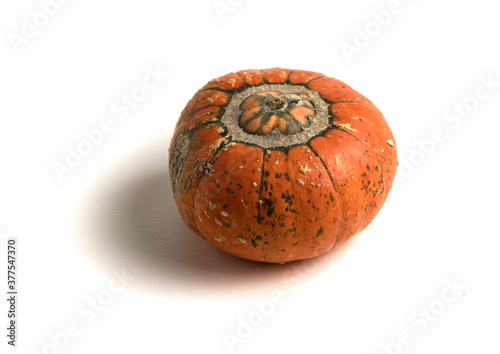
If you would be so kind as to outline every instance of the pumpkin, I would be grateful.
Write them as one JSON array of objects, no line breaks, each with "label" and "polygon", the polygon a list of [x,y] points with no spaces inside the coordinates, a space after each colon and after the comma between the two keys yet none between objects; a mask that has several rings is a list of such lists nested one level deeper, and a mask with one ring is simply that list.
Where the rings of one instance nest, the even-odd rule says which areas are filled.
[{"label": "pumpkin", "polygon": [[184,221],[191,230],[223,251],[245,259],[262,262],[281,263],[318,256],[342,244],[369,225],[384,204],[394,180],[397,164],[397,151],[394,137],[383,115],[372,102],[341,81],[316,72],[275,68],[262,70],[244,70],[228,74],[210,81],[197,92],[182,111],[174,132],[169,151],[169,165],[171,184],[176,204]]}]

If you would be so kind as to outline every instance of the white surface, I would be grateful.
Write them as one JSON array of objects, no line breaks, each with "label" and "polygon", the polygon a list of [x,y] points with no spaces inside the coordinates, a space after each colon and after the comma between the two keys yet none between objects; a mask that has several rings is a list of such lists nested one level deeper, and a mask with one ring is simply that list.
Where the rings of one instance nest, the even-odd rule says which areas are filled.
[{"label": "white surface", "polygon": [[[1,102],[0,156],[3,167],[0,188],[1,274],[6,272],[6,237],[17,237],[19,258],[18,347],[9,347],[2,329],[0,352],[39,353],[229,353],[231,348],[237,353],[499,353],[498,339],[500,310],[498,204],[498,133],[500,113],[500,57],[498,12],[491,1],[401,1],[397,7],[390,1],[220,1],[231,7],[220,19],[211,1],[69,1],[53,11],[46,25],[18,46],[12,45],[13,34],[22,35],[24,17],[31,20],[41,11],[40,2],[24,0],[0,4],[0,20],[2,31],[0,78]],[[251,263],[226,255],[191,233],[183,224],[172,201],[167,168],[167,151],[175,122],[187,101],[206,81],[235,70],[276,66],[313,70],[341,79],[372,100],[384,113],[395,134],[404,171],[377,219],[342,249],[314,260],[282,266]],[[114,128],[59,181],[52,163],[64,163],[69,150],[86,140],[83,130],[90,131],[107,122]],[[170,73],[124,118],[122,95],[138,89],[151,69]],[[349,58],[341,50],[367,28],[372,37]],[[463,119],[448,113],[465,102],[478,105]],[[384,10],[395,12],[377,32],[373,14]],[[417,142],[434,136],[439,140],[425,154]],[[0,307],[0,328],[7,327],[7,303],[3,300]],[[489,77],[498,84],[490,92],[477,86]],[[225,343],[229,333],[241,339],[232,347]],[[448,288],[455,281],[460,288],[456,294]],[[430,307],[431,318],[420,313]],[[257,328],[243,328],[249,320]]]}]

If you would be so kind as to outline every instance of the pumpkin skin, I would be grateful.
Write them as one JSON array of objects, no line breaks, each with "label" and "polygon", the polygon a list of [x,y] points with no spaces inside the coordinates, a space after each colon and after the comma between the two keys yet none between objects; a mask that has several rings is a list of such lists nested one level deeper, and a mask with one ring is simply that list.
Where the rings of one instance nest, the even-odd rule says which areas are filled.
[{"label": "pumpkin skin", "polygon": [[183,219],[190,229],[220,249],[235,256],[259,262],[282,263],[318,256],[342,244],[369,225],[383,205],[392,186],[397,166],[397,152],[394,137],[382,114],[373,103],[344,83],[319,73],[308,71],[274,68],[262,70],[242,70],[210,81],[196,93],[183,110],[175,128],[169,151],[170,178],[175,201]]}]

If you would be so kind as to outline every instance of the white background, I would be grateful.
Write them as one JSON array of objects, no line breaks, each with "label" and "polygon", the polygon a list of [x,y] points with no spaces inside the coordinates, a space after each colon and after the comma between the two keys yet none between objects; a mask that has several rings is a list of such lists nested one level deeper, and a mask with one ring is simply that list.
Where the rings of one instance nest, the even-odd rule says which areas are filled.
[{"label": "white background", "polygon": [[[234,353],[499,353],[500,310],[498,204],[498,134],[500,114],[500,56],[498,11],[490,0],[467,1],[306,1],[220,0],[218,13],[213,0],[179,1],[76,1],[4,1],[0,7],[2,38],[0,45],[0,153],[2,170],[0,187],[1,289],[6,289],[6,241],[10,236],[18,239],[18,347],[7,346],[7,294],[0,307],[0,353],[17,353]],[[190,232],[183,223],[172,200],[168,176],[168,149],[173,128],[181,110],[197,89],[211,79],[235,70],[278,67],[318,71],[346,82],[379,106],[395,134],[400,162],[398,180],[376,221],[342,248],[315,260],[279,266],[247,262],[223,253]],[[121,98],[139,90],[149,70],[160,70],[158,85],[125,114]],[[90,147],[84,132],[97,130],[104,121],[112,125],[81,159],[73,158],[71,168],[67,162],[71,149]],[[62,176],[53,169],[58,164],[69,167]]]}]

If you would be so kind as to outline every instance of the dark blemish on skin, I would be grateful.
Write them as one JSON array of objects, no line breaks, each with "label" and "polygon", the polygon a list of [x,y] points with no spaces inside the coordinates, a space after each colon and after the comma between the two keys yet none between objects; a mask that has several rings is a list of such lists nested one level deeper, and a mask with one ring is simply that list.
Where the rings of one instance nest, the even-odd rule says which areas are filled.
[{"label": "dark blemish on skin", "polygon": [[320,228],[317,232],[316,236],[319,237],[324,231],[324,230],[321,226]]},{"label": "dark blemish on skin", "polygon": [[254,237],[256,238],[252,238],[251,241],[252,245],[254,248],[258,246],[256,242],[254,241],[257,240],[262,240],[262,236],[261,235],[257,235],[257,236]]},{"label": "dark blemish on skin", "polygon": [[289,174],[286,172],[284,172],[284,177],[286,181],[290,181],[291,180]]},{"label": "dark blemish on skin", "polygon": [[274,230],[276,223],[274,221],[268,221],[264,224],[266,225],[270,225]]},{"label": "dark blemish on skin", "polygon": [[289,193],[289,191],[285,191],[281,196],[284,201],[291,206],[292,205],[293,205],[292,197]]},{"label": "dark blemish on skin", "polygon": [[274,207],[274,203],[272,199],[266,199],[268,198],[264,199],[263,200],[264,204],[267,209],[267,216],[270,217],[274,214],[275,209]]},{"label": "dark blemish on skin", "polygon": [[285,210],[291,212],[296,213],[296,210],[291,208],[291,207],[293,204],[293,196],[288,193],[290,192],[287,191],[281,195],[282,198],[288,205]]}]

